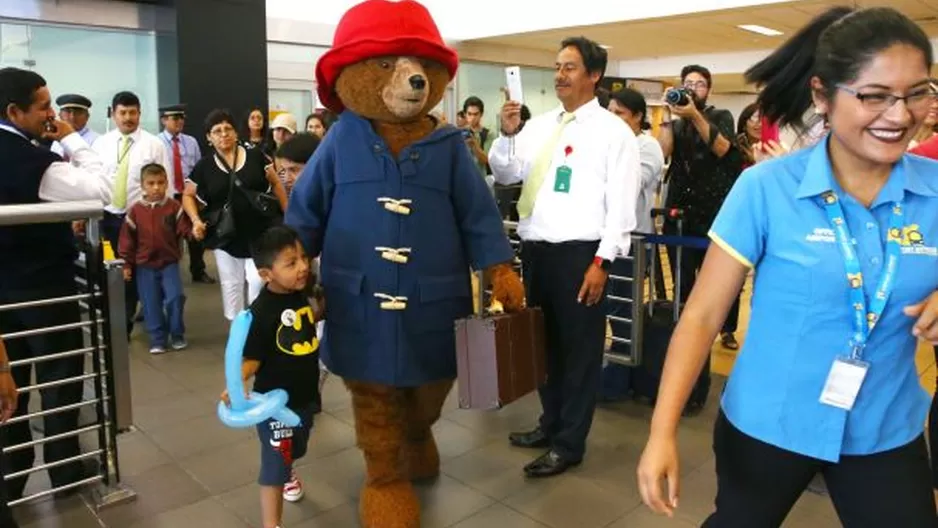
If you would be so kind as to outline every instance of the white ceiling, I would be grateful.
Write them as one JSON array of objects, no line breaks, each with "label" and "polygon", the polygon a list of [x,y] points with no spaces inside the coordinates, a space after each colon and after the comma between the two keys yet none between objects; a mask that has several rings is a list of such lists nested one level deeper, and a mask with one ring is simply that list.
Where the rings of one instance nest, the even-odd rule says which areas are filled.
[{"label": "white ceiling", "polygon": [[[799,1],[731,9],[713,12],[583,26],[477,39],[470,42],[507,48],[555,51],[559,42],[566,37],[581,34],[610,47],[610,58],[625,61],[643,59],[769,50],[777,46],[821,11],[844,2],[825,0],[801,0]],[[931,37],[938,37],[938,0],[858,0],[856,4],[862,6],[888,5],[897,8],[918,22]],[[743,81],[740,74],[715,75],[715,89],[720,92],[753,91]],[[741,24],[756,24],[781,31],[786,34],[778,37],[768,37],[738,29]]]},{"label": "white ceiling", "polygon": [[[576,0],[574,10],[568,0],[492,0],[419,0],[429,9],[446,40],[457,41],[575,26],[581,26],[656,18],[754,6],[792,3],[794,0],[677,0],[659,1],[621,0]],[[362,0],[267,0],[267,17],[336,25],[345,11]]]}]

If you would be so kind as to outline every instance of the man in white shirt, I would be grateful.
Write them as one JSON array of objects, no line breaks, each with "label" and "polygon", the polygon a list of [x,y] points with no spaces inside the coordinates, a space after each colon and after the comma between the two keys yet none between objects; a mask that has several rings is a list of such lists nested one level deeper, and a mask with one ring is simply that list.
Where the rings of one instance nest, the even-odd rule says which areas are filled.
[{"label": "man in white shirt", "polygon": [[524,280],[529,304],[543,309],[547,334],[547,383],[539,390],[543,410],[538,427],[532,431],[509,435],[512,445],[550,450],[525,467],[527,477],[554,476],[581,462],[595,407],[601,372],[605,334],[605,311],[603,303],[609,267],[617,256],[629,254],[629,232],[635,228],[636,201],[639,189],[639,152],[634,133],[619,119],[598,104],[594,94],[607,66],[607,52],[596,43],[583,37],[564,40],[556,60],[555,89],[562,106],[528,121],[519,133],[521,104],[515,100],[504,104],[501,117],[502,135],[495,141],[489,154],[489,163],[497,182],[504,184],[524,183],[518,206]]},{"label": "man in white shirt", "polygon": [[[111,200],[110,182],[104,174],[102,161],[68,122],[56,120],[50,93],[43,78],[35,72],[14,68],[2,68],[0,72],[0,158],[3,162],[3,174],[0,180],[0,206],[92,200],[105,204]],[[0,305],[20,304],[41,299],[67,297],[77,294],[74,262],[77,255],[70,226],[67,222],[0,226]],[[73,461],[81,454],[78,436],[58,437],[78,428],[78,410],[60,411],[81,401],[83,384],[67,383],[44,389],[42,393],[42,409],[51,413],[43,416],[45,442],[42,446],[51,484],[55,488],[74,483],[89,476],[82,463]],[[0,371],[11,372],[16,385],[23,387],[31,384],[32,370],[39,382],[52,384],[82,375],[85,357],[75,355],[50,361],[40,358],[83,348],[83,337],[80,329],[9,339],[6,343],[9,361],[36,361],[10,369],[9,362],[0,362]],[[46,306],[10,310],[0,313],[0,335],[77,323],[82,317],[77,303],[57,303]],[[31,446],[5,453],[0,450],[0,482],[4,472],[21,474],[0,484],[0,526],[15,526],[6,503],[21,498],[29,475],[22,475],[34,465],[35,449]],[[4,424],[3,447],[27,444],[32,440],[29,420]],[[73,162],[68,163],[40,143],[44,140],[57,140]],[[19,393],[14,417],[28,413],[31,391]]]},{"label": "man in white shirt", "polygon": [[[105,208],[105,214],[101,224],[102,236],[116,249],[118,247],[119,235],[127,210],[142,197],[140,177],[142,167],[153,162],[169,168],[171,162],[162,141],[154,135],[140,128],[141,107],[139,98],[135,94],[125,91],[115,95],[112,101],[112,117],[116,128],[98,138],[93,145],[94,150],[99,154],[105,165],[105,171],[113,185],[112,201]],[[127,284],[125,290],[128,336],[132,331],[138,298],[135,280],[131,279]]]}]

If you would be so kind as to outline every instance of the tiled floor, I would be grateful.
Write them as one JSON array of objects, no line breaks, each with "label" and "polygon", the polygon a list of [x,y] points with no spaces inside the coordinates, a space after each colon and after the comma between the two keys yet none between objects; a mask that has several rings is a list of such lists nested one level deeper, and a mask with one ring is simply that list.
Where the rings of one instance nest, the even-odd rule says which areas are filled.
[{"label": "tiled floor", "polygon": [[[549,481],[525,482],[520,469],[534,454],[507,446],[507,432],[531,425],[538,412],[537,398],[529,397],[494,414],[457,410],[452,396],[436,432],[444,461],[440,481],[419,489],[424,508],[424,528],[621,528],[690,527],[699,525],[711,510],[715,483],[710,433],[722,378],[717,376],[710,403],[702,415],[687,419],[681,427],[682,504],[674,520],[654,516],[640,504],[635,485],[635,467],[648,430],[650,409],[634,403],[603,406],[597,412],[583,466]],[[255,479],[258,466],[257,445],[251,430],[227,430],[215,416],[216,399],[223,386],[223,350],[228,326],[221,315],[218,286],[190,285],[187,312],[191,349],[150,358],[143,337],[136,334],[132,349],[132,381],[135,430],[120,437],[120,458],[124,481],[139,494],[135,502],[93,513],[81,498],[45,502],[17,509],[24,528],[160,528],[202,527],[239,528],[259,526],[259,509]],[[298,504],[285,506],[284,528],[334,528],[357,527],[355,503],[362,477],[362,458],[355,447],[349,399],[339,380],[327,382],[324,396],[325,412],[318,417],[308,455],[299,464],[308,497]],[[809,493],[802,497],[785,526],[821,528],[839,526],[828,499]]]}]

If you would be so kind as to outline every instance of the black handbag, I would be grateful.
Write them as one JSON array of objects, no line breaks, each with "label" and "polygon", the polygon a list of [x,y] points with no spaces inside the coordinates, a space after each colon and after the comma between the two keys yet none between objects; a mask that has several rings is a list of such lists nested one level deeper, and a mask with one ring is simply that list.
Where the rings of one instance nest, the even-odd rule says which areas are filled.
[{"label": "black handbag", "polygon": [[[264,219],[274,223],[278,223],[282,221],[283,213],[278,198],[269,192],[262,192],[247,188],[239,178],[237,171],[228,166],[226,161],[219,157],[220,161],[233,177],[233,186],[243,193],[253,210]],[[237,166],[237,154],[235,160],[235,166]]]}]

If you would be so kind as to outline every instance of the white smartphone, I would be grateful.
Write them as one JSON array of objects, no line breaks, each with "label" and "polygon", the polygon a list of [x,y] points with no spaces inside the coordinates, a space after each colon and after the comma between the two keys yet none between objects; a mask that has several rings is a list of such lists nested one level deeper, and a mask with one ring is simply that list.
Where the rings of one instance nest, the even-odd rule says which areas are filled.
[{"label": "white smartphone", "polygon": [[520,67],[515,66],[505,68],[507,88],[510,100],[523,104],[523,96]]}]

